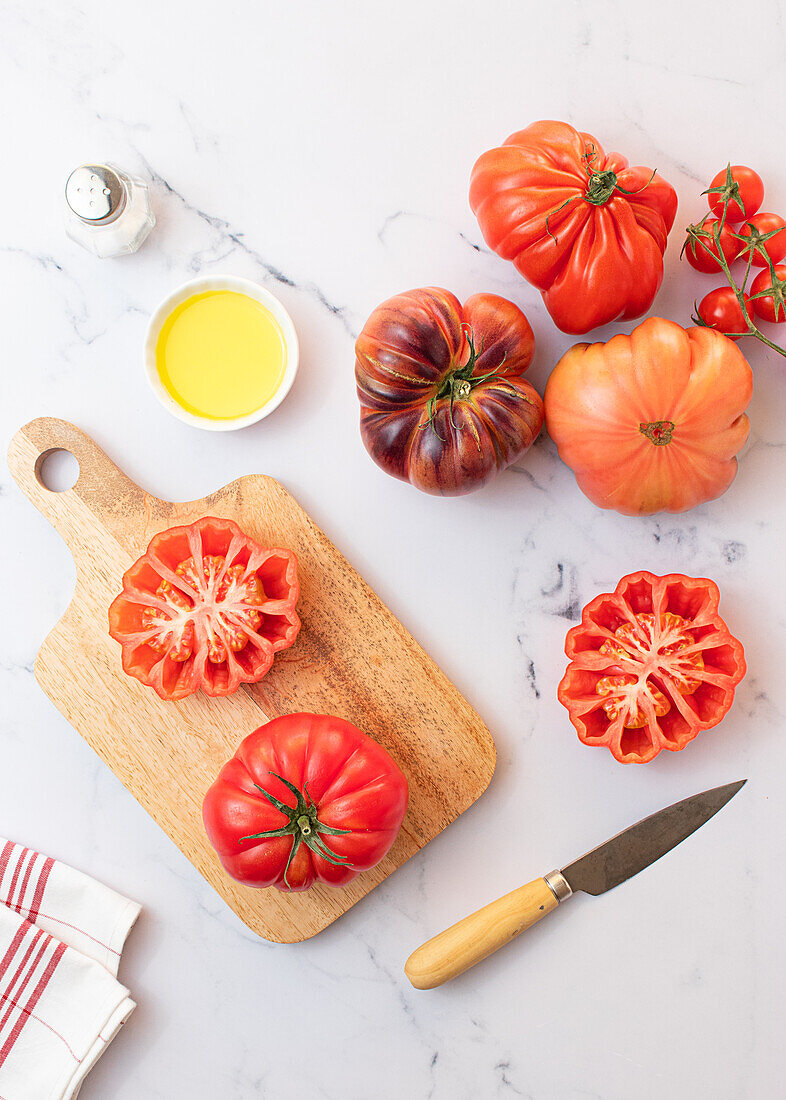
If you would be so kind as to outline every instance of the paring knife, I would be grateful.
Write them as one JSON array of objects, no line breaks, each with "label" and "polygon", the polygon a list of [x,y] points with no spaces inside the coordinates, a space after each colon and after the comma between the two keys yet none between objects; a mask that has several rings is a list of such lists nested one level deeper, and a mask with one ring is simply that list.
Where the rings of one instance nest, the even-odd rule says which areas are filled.
[{"label": "paring knife", "polygon": [[633,825],[563,869],[554,871],[515,890],[463,919],[418,948],[407,960],[405,972],[413,986],[419,989],[434,988],[461,974],[536,923],[578,890],[597,896],[618,885],[659,859],[710,819],[739,791],[747,780],[742,780],[696,794],[659,811]]}]

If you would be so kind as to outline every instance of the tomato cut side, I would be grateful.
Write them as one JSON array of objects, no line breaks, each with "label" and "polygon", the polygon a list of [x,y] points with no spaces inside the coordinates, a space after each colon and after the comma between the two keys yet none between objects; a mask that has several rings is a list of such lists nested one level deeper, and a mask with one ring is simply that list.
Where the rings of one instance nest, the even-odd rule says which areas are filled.
[{"label": "tomato cut side", "polygon": [[679,751],[701,731],[719,723],[729,709],[736,687],[746,672],[743,648],[718,614],[719,592],[713,581],[674,574],[662,578],[644,571],[622,578],[614,593],[602,593],[583,610],[581,623],[568,632],[565,649],[571,661],[558,689],[558,699],[565,706],[582,743],[606,746],[621,763],[650,761],[663,749]]},{"label": "tomato cut side", "polygon": [[[663,717],[671,707],[669,700],[649,674],[649,665],[655,663],[659,676],[670,679],[673,688],[682,695],[693,694],[702,682],[690,677],[691,669],[704,669],[702,654],[696,650],[694,636],[688,628],[688,620],[669,611],[661,615],[657,622],[653,613],[641,612],[614,630],[614,641],[608,639],[601,644],[599,652],[617,659],[621,670],[618,675],[602,677],[595,686],[596,693],[606,697],[602,707],[609,718],[615,720],[622,715],[624,728],[643,728],[646,724],[648,711],[652,711],[656,717]],[[636,665],[640,671],[635,676],[624,670]]]},{"label": "tomato cut side", "polygon": [[201,689],[213,696],[230,694],[242,683],[257,682],[271,667],[275,653],[292,645],[301,625],[295,609],[299,593],[296,558],[290,551],[264,548],[243,533],[233,521],[208,517],[186,527],[173,528],[154,536],[146,553],[123,576],[123,592],[114,601],[109,611],[110,635],[122,645],[123,669],[166,699],[178,699]]}]

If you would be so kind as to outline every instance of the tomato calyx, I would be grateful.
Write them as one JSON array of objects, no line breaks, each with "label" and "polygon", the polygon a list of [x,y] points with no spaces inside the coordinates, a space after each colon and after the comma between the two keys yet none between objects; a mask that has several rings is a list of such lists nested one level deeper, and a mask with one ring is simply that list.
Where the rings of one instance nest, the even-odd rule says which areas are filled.
[{"label": "tomato calyx", "polygon": [[762,233],[753,221],[745,222],[745,231],[734,234],[740,242],[740,250],[737,258],[744,258],[749,264],[754,262],[756,256],[762,257],[768,265],[770,262],[765,244],[769,240],[784,231],[784,225],[779,226],[768,232]]},{"label": "tomato calyx", "polygon": [[674,422],[667,420],[639,423],[639,431],[648,438],[653,445],[658,446],[664,446],[670,443],[676,426]]},{"label": "tomato calyx", "polygon": [[[633,190],[628,190],[619,184],[617,175],[612,169],[596,170],[591,165],[598,155],[594,145],[589,145],[582,157],[583,166],[588,176],[587,186],[581,198],[592,205],[599,206],[605,205],[613,196],[616,190],[624,195],[635,195],[646,189],[651,183],[657,173],[654,169],[649,180],[640,188]],[[575,195],[568,199],[547,215],[545,225],[546,230],[556,245],[559,241],[549,226],[549,219],[571,204],[579,196]]]},{"label": "tomato calyx", "polygon": [[706,189],[700,194],[709,196],[715,194],[720,196],[719,202],[724,205],[724,221],[726,216],[729,202],[735,202],[742,213],[743,220],[747,215],[741,195],[740,184],[733,178],[730,162],[727,166],[725,181],[720,185]]},{"label": "tomato calyx", "polygon": [[[597,158],[597,150],[594,144],[590,143],[582,156],[582,161],[588,176],[587,188],[583,196],[584,200],[593,205],[603,205],[613,196],[615,189],[624,194],[633,194],[638,193],[629,191],[619,185],[617,175],[612,169],[598,170],[592,167],[593,163]],[[656,173],[653,171],[647,187]]]},{"label": "tomato calyx", "polygon": [[[707,256],[715,261],[714,270],[724,269],[724,260],[727,267],[742,257],[742,241],[748,238],[742,238],[728,225],[724,216],[716,220],[708,214],[699,223],[686,226],[686,237],[680,253],[681,260],[690,246],[695,257]],[[733,249],[733,255],[728,255],[723,239],[724,232],[731,235],[726,246]],[[723,253],[723,262],[718,257],[718,253]],[[704,272],[705,268],[697,268]]]},{"label": "tomato calyx", "polygon": [[466,324],[463,328],[469,349],[469,356],[465,364],[448,371],[427,403],[426,408],[427,420],[419,426],[421,430],[431,428],[440,440],[444,442],[435,425],[437,402],[446,399],[450,401],[449,416],[451,426],[456,430],[462,430],[463,425],[457,425],[453,419],[454,402],[469,399],[472,391],[475,387],[498,374],[504,364],[506,355],[494,370],[481,375],[473,375],[477,361],[483,350],[483,341],[479,349],[475,346],[472,329]]},{"label": "tomato calyx", "polygon": [[283,875],[284,884],[290,888],[287,875],[292,862],[303,843],[315,854],[332,864],[351,868],[353,864],[349,859],[332,851],[320,835],[345,835],[352,831],[348,829],[338,829],[327,825],[319,820],[317,807],[312,798],[305,783],[303,793],[299,788],[277,773],[270,771],[272,775],[288,788],[296,798],[296,805],[292,807],[282,802],[259,784],[253,784],[274,807],[288,819],[288,823],[281,828],[240,837],[240,841],[292,836],[293,841]]},{"label": "tomato calyx", "polygon": [[[786,278],[780,276],[786,273],[785,265],[771,265],[771,270],[761,272],[753,284],[750,300],[754,305],[755,312],[764,319],[777,324],[786,320]],[[760,306],[755,305],[756,300],[770,299],[771,317],[768,311]],[[757,286],[762,287],[757,291]]]},{"label": "tomato calyx", "polygon": [[600,172],[596,171],[591,172],[583,198],[588,203],[599,206],[605,204],[611,197],[617,187],[617,174],[612,170],[608,169]]}]

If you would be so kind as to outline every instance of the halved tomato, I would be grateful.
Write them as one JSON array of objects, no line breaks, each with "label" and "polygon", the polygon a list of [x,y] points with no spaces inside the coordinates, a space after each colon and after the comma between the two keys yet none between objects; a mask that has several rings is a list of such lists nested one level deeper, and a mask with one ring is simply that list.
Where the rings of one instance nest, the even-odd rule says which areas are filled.
[{"label": "halved tomato", "polygon": [[123,671],[155,689],[162,699],[180,699],[200,689],[212,697],[230,694],[242,683],[258,682],[271,667],[275,653],[292,645],[301,626],[295,609],[299,593],[296,556],[289,550],[262,548],[230,520],[207,517],[187,526],[175,527],[154,536],[146,552],[123,576],[123,590],[109,608],[109,634],[122,645]]},{"label": "halved tomato", "polygon": [[703,730],[718,724],[730,708],[736,687],[746,673],[743,648],[718,613],[719,590],[712,580],[675,574],[659,577],[645,571],[623,577],[613,593],[600,594],[584,608],[581,623],[569,630],[564,650],[571,661],[557,691],[583,744],[608,747],[619,762],[648,763],[663,749],[680,751]]}]

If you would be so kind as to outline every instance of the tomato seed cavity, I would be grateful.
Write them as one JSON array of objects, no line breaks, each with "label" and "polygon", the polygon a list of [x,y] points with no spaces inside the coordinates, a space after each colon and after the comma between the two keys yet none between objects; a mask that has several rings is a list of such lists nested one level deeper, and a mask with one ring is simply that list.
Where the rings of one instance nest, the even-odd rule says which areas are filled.
[{"label": "tomato seed cavity", "polygon": [[655,717],[663,717],[671,708],[671,702],[650,677],[653,672],[665,683],[669,683],[681,696],[693,694],[702,682],[691,673],[705,669],[701,652],[687,650],[696,644],[687,619],[672,612],[662,613],[658,627],[654,613],[634,614],[634,621],[625,622],[614,631],[614,640],[608,639],[600,646],[599,653],[615,658],[626,671],[600,677],[595,688],[596,694],[605,697],[602,707],[611,722],[623,716],[623,726],[630,729],[643,728],[647,723],[647,714],[654,712]]},{"label": "tomato seed cavity", "polygon": [[156,590],[156,596],[166,605],[166,609],[150,607],[144,609],[141,616],[143,628],[153,632],[147,643],[157,654],[167,654],[174,662],[186,662],[194,652],[196,636],[194,619],[197,611],[206,612],[203,619],[207,633],[206,644],[208,661],[217,665],[227,660],[229,650],[237,654],[247,645],[250,633],[257,632],[263,620],[259,608],[266,598],[263,586],[255,572],[247,575],[245,567],[239,564],[227,567],[224,556],[212,555],[202,559],[201,567],[192,557],[181,562],[175,571],[189,591],[182,591],[163,579]]}]

